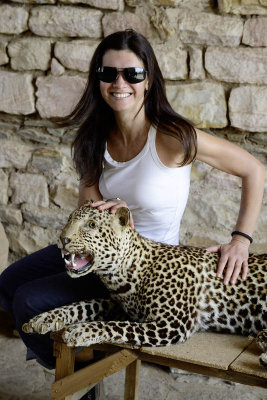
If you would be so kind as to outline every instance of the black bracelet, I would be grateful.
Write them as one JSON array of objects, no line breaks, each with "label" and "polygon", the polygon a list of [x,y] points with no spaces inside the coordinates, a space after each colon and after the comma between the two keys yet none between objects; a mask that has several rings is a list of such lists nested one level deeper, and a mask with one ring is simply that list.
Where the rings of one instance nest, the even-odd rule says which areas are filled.
[{"label": "black bracelet", "polygon": [[250,242],[251,244],[253,241],[252,237],[242,232],[238,231],[233,231],[231,234],[231,236],[235,235],[239,235],[244,237],[248,239]]}]

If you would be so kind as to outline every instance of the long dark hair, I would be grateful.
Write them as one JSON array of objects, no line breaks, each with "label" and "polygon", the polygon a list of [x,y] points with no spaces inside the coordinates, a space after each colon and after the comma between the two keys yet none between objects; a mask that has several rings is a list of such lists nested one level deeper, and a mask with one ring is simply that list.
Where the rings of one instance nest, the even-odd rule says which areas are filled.
[{"label": "long dark hair", "polygon": [[76,169],[85,185],[91,186],[98,181],[102,171],[105,147],[109,134],[115,125],[115,119],[113,111],[106,103],[103,99],[99,87],[99,80],[96,74],[97,67],[102,65],[102,59],[105,53],[110,49],[117,50],[123,50],[128,49],[135,53],[138,58],[142,60],[145,68],[148,72],[148,89],[145,94],[144,98],[145,114],[149,121],[155,126],[157,126],[159,132],[170,135],[178,139],[184,150],[184,156],[183,161],[178,165],[183,166],[190,162],[195,158],[197,146],[196,133],[192,123],[181,116],[174,111],[167,100],[164,80],[153,50],[147,39],[142,35],[131,29],[126,29],[128,30],[116,32],[103,39],[96,49],[94,54],[91,60],[88,79],[84,92],[80,100],[70,115],[61,119],[58,123],[64,126],[79,125],[77,135],[72,144],[73,156]]}]

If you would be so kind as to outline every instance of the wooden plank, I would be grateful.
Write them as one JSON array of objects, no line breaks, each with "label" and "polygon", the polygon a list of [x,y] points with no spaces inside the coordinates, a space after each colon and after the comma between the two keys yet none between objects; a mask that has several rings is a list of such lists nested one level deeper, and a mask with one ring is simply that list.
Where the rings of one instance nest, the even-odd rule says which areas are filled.
[{"label": "wooden plank", "polygon": [[[68,347],[66,344],[59,342],[54,341],[54,355],[56,359],[55,382],[73,373],[74,371],[75,353],[75,349],[72,347]],[[52,392],[52,398],[53,400],[57,400],[58,398],[55,393],[54,395]],[[64,400],[71,400],[72,396],[66,396],[65,395]]]},{"label": "wooden plank", "polygon": [[152,356],[159,356],[172,359],[196,364],[219,369],[227,370],[229,366],[246,348],[250,344],[251,340],[244,336],[226,334],[211,332],[200,332],[195,334],[184,343],[169,346],[159,347],[142,347],[139,352],[148,354]]},{"label": "wooden plank", "polygon": [[261,354],[261,350],[258,347],[254,340],[235,361],[233,361],[229,368],[232,372],[233,371],[250,375],[261,377],[267,381],[267,369],[262,366],[259,361],[259,355]]},{"label": "wooden plank", "polygon": [[125,387],[124,400],[138,400],[138,394],[140,378],[140,373],[141,361],[137,360],[127,366],[126,370],[125,383]]},{"label": "wooden plank", "polygon": [[85,387],[98,382],[104,378],[109,376],[123,369],[131,363],[137,359],[137,355],[135,355],[132,351],[124,349],[120,351],[90,365],[78,371],[55,382],[52,386],[52,393],[54,397],[58,400],[64,399],[66,396],[76,392],[84,388]]},{"label": "wooden plank", "polygon": [[208,367],[206,366],[174,359],[167,357],[158,356],[137,352],[140,360],[161,365],[177,368],[191,372],[205,375],[239,383],[252,386],[256,386],[264,388],[267,388],[267,381],[265,378],[254,375],[242,373],[235,371],[219,369],[212,367]]}]

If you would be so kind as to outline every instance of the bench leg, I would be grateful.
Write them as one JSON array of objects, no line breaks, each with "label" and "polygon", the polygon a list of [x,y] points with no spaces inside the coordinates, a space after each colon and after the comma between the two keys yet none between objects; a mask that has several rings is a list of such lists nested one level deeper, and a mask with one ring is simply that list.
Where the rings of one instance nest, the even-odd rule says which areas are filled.
[{"label": "bench leg", "polygon": [[125,389],[124,400],[138,400],[138,393],[140,377],[140,371],[141,361],[136,359],[133,363],[129,364],[126,368],[125,385]]},{"label": "bench leg", "polygon": [[[55,341],[54,342],[54,355],[56,359],[55,382],[73,373],[74,372],[75,356],[75,348],[69,347],[66,344]],[[52,399],[54,400],[58,400],[59,398],[56,393],[52,393]],[[65,400],[71,400],[72,396],[73,395],[69,395],[63,398]],[[61,396],[59,400],[63,400]]]}]

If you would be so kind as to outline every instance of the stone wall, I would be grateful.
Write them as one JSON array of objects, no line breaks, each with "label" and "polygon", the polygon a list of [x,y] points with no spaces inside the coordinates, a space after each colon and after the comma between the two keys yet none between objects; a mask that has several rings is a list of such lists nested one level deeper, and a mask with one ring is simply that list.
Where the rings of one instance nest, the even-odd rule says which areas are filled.
[{"label": "stone wall", "polygon": [[[11,0],[0,4],[0,216],[10,243],[11,257],[16,258],[34,251],[54,242],[70,211],[77,206],[78,180],[73,168],[70,151],[70,144],[74,136],[74,130],[58,129],[48,120],[52,117],[66,115],[78,100],[85,84],[90,59],[96,46],[104,36],[114,31],[132,27],[148,37],[154,48],[167,83],[167,92],[174,109],[194,122],[196,126],[214,134],[232,141],[245,148],[266,164],[267,130],[267,0],[261,0],[98,0]],[[189,202],[182,225],[181,239],[183,243],[202,246],[229,240],[237,217],[240,195],[240,180],[195,161],[192,172],[192,184]],[[267,194],[254,235],[255,240],[252,249],[258,251],[267,251]]]}]

